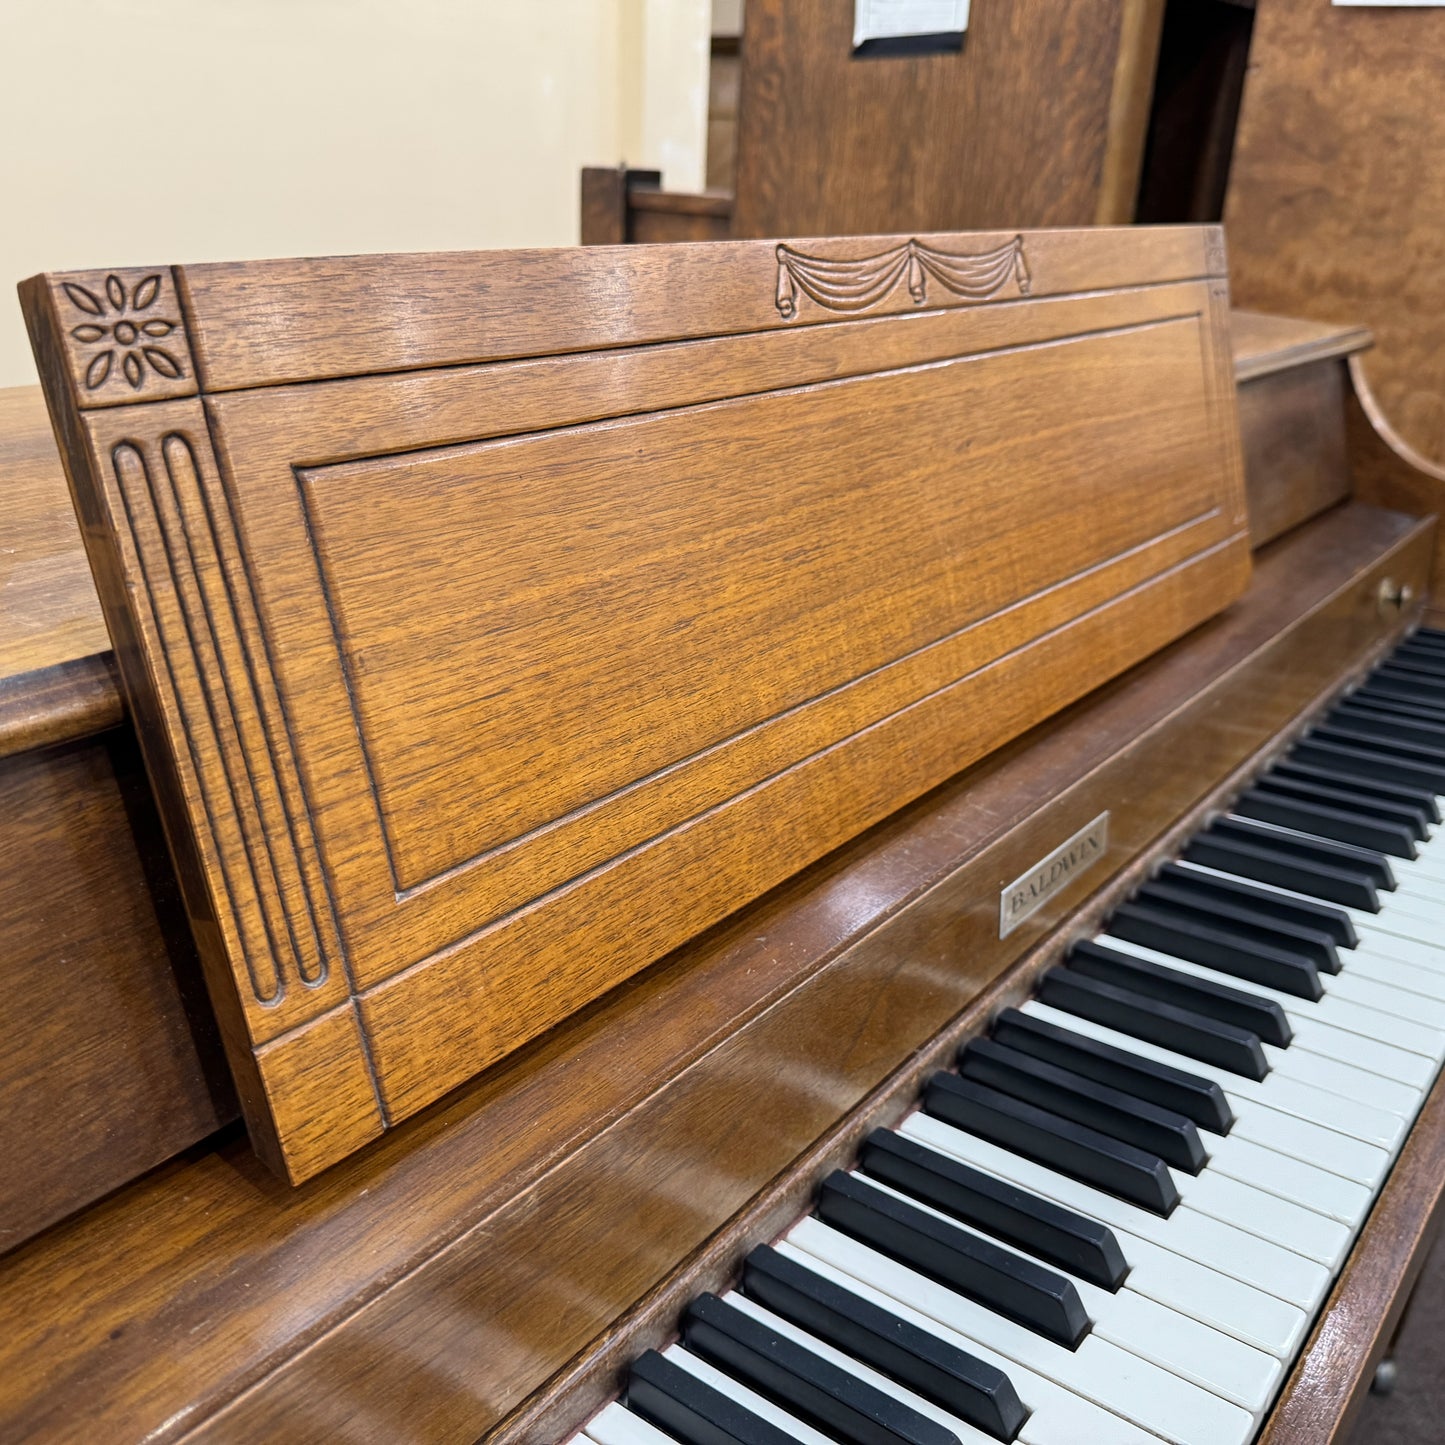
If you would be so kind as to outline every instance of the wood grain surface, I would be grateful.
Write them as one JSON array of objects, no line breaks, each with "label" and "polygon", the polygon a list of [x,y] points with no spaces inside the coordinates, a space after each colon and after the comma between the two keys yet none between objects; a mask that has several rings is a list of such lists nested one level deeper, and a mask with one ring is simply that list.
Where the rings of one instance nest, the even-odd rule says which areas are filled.
[{"label": "wood grain surface", "polygon": [[1286,316],[1273,315],[1236,308],[1230,312],[1230,338],[1236,381],[1241,384],[1276,372],[1330,359],[1343,359],[1373,346],[1373,336],[1367,328],[1359,325],[1339,325]]},{"label": "wood grain surface", "polygon": [[1252,545],[1259,546],[1351,495],[1351,480],[1345,432],[1345,364],[1340,360],[1324,360],[1270,373],[1239,384],[1238,397]]},{"label": "wood grain surface", "polygon": [[1115,224],[1132,220],[1163,6],[1158,0],[1023,0],[975,9],[962,51],[921,56],[853,57],[850,8],[822,0],[750,0],[743,34],[733,233],[737,238],[873,232],[905,225],[928,229]]},{"label": "wood grain surface", "polygon": [[[1388,639],[1401,622],[1380,617],[1373,597],[1380,575],[1422,578],[1432,527],[1366,508],[1344,507],[1264,550],[1249,594],[1226,614],[820,863],[337,1168],[295,1191],[266,1174],[240,1139],[164,1168],[0,1262],[0,1437],[38,1441],[475,1440],[510,1416],[509,1439],[559,1440],[605,1392],[628,1347],[618,1320],[641,1320],[634,1343],[669,1328],[694,1255],[716,1273],[802,1208],[813,1178],[878,1109],[902,1109],[913,1081],[951,1020],[982,1028],[979,993],[1025,955],[1038,967],[1074,937],[1074,914],[1128,868],[1138,870],[1184,816]],[[997,936],[998,889],[1103,807],[1114,809],[1109,856],[1000,946]],[[1027,980],[1013,975],[992,1002],[1014,996]]]},{"label": "wood grain surface", "polygon": [[1258,0],[1225,213],[1236,299],[1246,307],[1371,328],[1377,345],[1361,364],[1382,413],[1405,443],[1437,464],[1445,460],[1445,177],[1431,159],[1445,151],[1445,109],[1440,104],[1441,67],[1445,64],[1445,12],[1437,7],[1341,7],[1324,0]]},{"label": "wood grain surface", "polygon": [[[1217,230],[1180,230],[636,248],[280,263],[35,278],[24,295],[117,649],[258,1147],[295,1182],[313,1175],[826,852],[1227,605],[1247,576],[1243,491]],[[103,298],[126,316],[184,308],[151,401],[124,404],[71,316]],[[405,310],[407,369],[311,384],[210,391],[230,379],[378,370],[384,354],[356,355],[348,318],[376,327],[391,305]],[[445,367],[463,295],[540,294],[547,307],[479,309],[466,344],[490,364]],[[341,278],[368,303],[343,315],[324,308]],[[557,306],[590,348],[558,356]],[[273,328],[295,306],[305,313],[283,340]],[[332,280],[298,293],[295,278],[324,271]],[[238,303],[254,324],[224,329]]]},{"label": "wood grain surface", "polygon": [[0,513],[3,517],[3,535],[0,539],[0,680],[107,652],[110,643],[67,491],[42,392],[33,387],[0,388]]},{"label": "wood grain surface", "polygon": [[235,1103],[173,883],[168,881],[160,833],[133,740],[120,730],[0,760],[0,984],[17,1020],[0,1057],[0,1251],[8,1249],[206,1137],[236,1114]]}]

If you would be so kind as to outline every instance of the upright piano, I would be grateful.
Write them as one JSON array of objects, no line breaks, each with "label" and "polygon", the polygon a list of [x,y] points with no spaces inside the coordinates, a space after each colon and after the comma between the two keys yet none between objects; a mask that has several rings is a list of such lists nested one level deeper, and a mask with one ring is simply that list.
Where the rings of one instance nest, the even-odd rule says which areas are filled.
[{"label": "upright piano", "polygon": [[1217,227],[875,237],[130,268],[36,276],[21,295],[118,669],[244,1118],[0,1256],[0,1438],[31,1441],[768,1441],[1279,1442],[1336,1438],[1358,1403],[1432,1237],[1445,1170],[1445,957],[1438,827],[1445,786],[1445,637],[1430,606],[1436,522],[1351,498],[1340,375],[1364,333],[1231,317]]}]

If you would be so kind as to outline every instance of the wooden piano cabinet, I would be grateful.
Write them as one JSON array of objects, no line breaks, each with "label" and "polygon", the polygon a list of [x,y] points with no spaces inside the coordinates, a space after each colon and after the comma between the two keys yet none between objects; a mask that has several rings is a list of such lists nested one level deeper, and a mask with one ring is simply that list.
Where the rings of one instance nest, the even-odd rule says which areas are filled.
[{"label": "wooden piano cabinet", "polygon": [[207,1136],[235,1114],[235,1105],[174,884],[165,896],[169,867],[135,742],[125,730],[113,729],[97,736],[0,758],[0,988],[12,1023],[0,1063],[0,1251],[10,1247]]},{"label": "wooden piano cabinet", "polygon": [[1220,236],[1214,227],[858,238],[246,263],[34,277],[22,292],[102,599],[252,1134],[270,1163],[296,1183],[334,1163],[814,860],[1229,604],[1249,570]]},{"label": "wooden piano cabinet", "polygon": [[[799,875],[350,1159],[296,1190],[267,1174],[239,1138],[176,1161],[0,1261],[0,1438],[33,1441],[251,1442],[561,1440],[605,1398],[629,1354],[668,1335],[684,1291],[723,1279],[746,1250],[800,1213],[819,1174],[848,1155],[861,1131],[904,1110],[920,1075],[1063,951],[1120,889],[1130,887],[1203,808],[1220,805],[1321,699],[1393,639],[1410,615],[1381,616],[1374,599],[1381,577],[1421,581],[1434,525],[1351,505],[1305,525],[1260,553],[1254,584],[1234,608]],[[1001,944],[997,936],[999,889],[1104,807],[1113,810],[1109,855]]]},{"label": "wooden piano cabinet", "polygon": [[[1347,367],[1373,342],[1368,330],[1274,316],[1237,309],[1231,313],[1231,334],[1249,505],[1251,542],[1256,548],[1354,494],[1387,506],[1386,499],[1363,492],[1352,473],[1346,435]],[[1432,509],[1400,505],[1400,510],[1427,513]]]},{"label": "wooden piano cabinet", "polygon": [[109,643],[39,389],[0,389],[0,993],[6,1000],[7,1038],[0,1066],[0,1252],[198,1142],[235,1115],[235,1105],[134,739],[126,726]]}]

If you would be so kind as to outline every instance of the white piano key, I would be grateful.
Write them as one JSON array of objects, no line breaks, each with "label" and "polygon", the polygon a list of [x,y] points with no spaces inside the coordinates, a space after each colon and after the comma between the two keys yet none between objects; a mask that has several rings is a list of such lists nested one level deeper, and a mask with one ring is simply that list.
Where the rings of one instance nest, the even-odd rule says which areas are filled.
[{"label": "white piano key", "polygon": [[1309,1208],[1206,1168],[1199,1176],[1190,1178],[1174,1171],[1181,1198],[1196,1209],[1268,1240],[1288,1240],[1292,1249],[1336,1271],[1341,1266],[1352,1237],[1352,1229]]},{"label": "white piano key", "polygon": [[1438,909],[1396,889],[1379,893],[1381,907],[1378,912],[1349,909],[1351,919],[1361,940],[1382,934],[1406,940],[1432,952],[1438,952],[1437,941],[1445,924],[1445,910]]},{"label": "white piano key", "polygon": [[1279,1242],[1265,1240],[1181,1204],[1166,1219],[923,1114],[917,1112],[903,1121],[898,1131],[918,1143],[958,1159],[1133,1236],[1172,1251],[1309,1313],[1324,1299],[1331,1281],[1329,1271]]},{"label": "white piano key", "polygon": [[1130,1266],[1129,1288],[1288,1362],[1300,1348],[1310,1317],[1301,1309],[1240,1280],[1226,1276],[1200,1262],[1114,1226],[1115,1236]]},{"label": "white piano key", "polygon": [[1360,947],[1341,953],[1345,970],[1356,976],[1388,984],[1404,993],[1445,1003],[1445,956],[1438,967],[1422,967],[1406,960],[1399,951],[1381,947],[1377,940],[1362,940]]},{"label": "white piano key", "polygon": [[786,1432],[802,1445],[836,1445],[832,1438],[802,1421],[678,1344],[674,1344],[661,1351],[663,1357],[767,1422]]},{"label": "white piano key", "polygon": [[846,1371],[854,1378],[879,1390],[889,1397],[937,1422],[954,1433],[963,1445],[996,1445],[994,1437],[918,1395],[860,1361],[777,1315],[743,1295],[733,1291],[722,1296],[730,1305],[762,1323],[775,1332],[805,1347],[819,1357]]},{"label": "white piano key", "polygon": [[1445,1035],[1332,996],[1329,975],[1320,976],[1326,990],[1322,999],[1311,1001],[1183,959],[1155,949],[1103,934],[1096,940],[1103,946],[1173,968],[1192,976],[1216,982],[1278,1002],[1287,1015],[1295,1036],[1289,1048],[1304,1048],[1424,1089],[1433,1077],[1436,1063],[1445,1053]]},{"label": "white piano key", "polygon": [[[1392,1157],[1390,1151],[1309,1121],[1287,1115],[1253,1100],[1231,1100],[1236,1122],[1228,1137],[1246,1139],[1286,1156],[1300,1160],[1364,1186],[1371,1192],[1378,1188],[1389,1168]],[[1202,1136],[1208,1151],[1217,1136]]]},{"label": "white piano key", "polygon": [[797,1224],[787,1238],[801,1249],[965,1336],[1011,1359],[1181,1445],[1247,1445],[1257,1422],[1250,1412],[1092,1333],[1072,1352],[897,1263],[810,1217]]},{"label": "white piano key", "polygon": [[1017,1438],[1025,1445],[1127,1445],[1158,1445],[1158,1437],[1054,1381],[971,1340],[815,1256],[784,1240],[776,1246],[781,1254],[873,1304],[998,1368],[1007,1374],[1030,1415]]},{"label": "white piano key", "polygon": [[1343,968],[1340,974],[1329,977],[1327,984],[1328,994],[1333,998],[1343,998],[1360,1005],[1411,1023],[1421,1028],[1433,1030],[1438,1037],[1445,1039],[1445,1005],[1425,995],[1407,991],[1386,979],[1374,977],[1358,967],[1358,956],[1356,952],[1342,951]]},{"label": "white piano key", "polygon": [[1297,1203],[1344,1224],[1353,1232],[1368,1212],[1373,1196],[1373,1189],[1293,1158],[1288,1157],[1233,1134],[1211,1147],[1208,1169],[1216,1169],[1233,1178]]},{"label": "white piano key", "polygon": [[618,1402],[609,1405],[585,1427],[585,1438],[595,1445],[674,1445],[674,1438],[628,1410]]},{"label": "white piano key", "polygon": [[[1247,1098],[1340,1130],[1362,1130],[1361,1116],[1351,1112],[1351,1104],[1394,1118],[1396,1125],[1392,1147],[1396,1147],[1419,1107],[1422,1091],[1305,1051],[1262,1046],[1271,1071],[1263,1081],[1252,1080],[1029,999],[1020,1006],[1023,1012],[1087,1036],[1218,1081],[1229,1100]],[[1384,1123],[1372,1123],[1366,1137],[1382,1138]]]},{"label": "white piano key", "polygon": [[[1051,1262],[1046,1267],[1074,1283],[1095,1334],[1258,1415],[1272,1398],[1281,1376],[1281,1362],[1271,1354],[1244,1343],[1132,1289],[1127,1280],[1118,1291],[1110,1291],[1081,1278]],[[933,1207],[874,1179],[868,1183],[976,1238],[984,1239],[1021,1259],[1033,1258],[1025,1251],[968,1226]]]}]

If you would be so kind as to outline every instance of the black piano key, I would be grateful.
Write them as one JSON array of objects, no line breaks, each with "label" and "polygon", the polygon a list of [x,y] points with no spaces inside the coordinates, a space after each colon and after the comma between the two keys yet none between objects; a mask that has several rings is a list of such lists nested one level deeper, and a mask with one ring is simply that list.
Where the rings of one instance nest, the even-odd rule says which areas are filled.
[{"label": "black piano key", "polygon": [[1391,672],[1395,674],[1407,674],[1420,677],[1425,680],[1445,684],[1445,676],[1433,654],[1429,653],[1422,654],[1403,647],[1393,652],[1387,660]]},{"label": "black piano key", "polygon": [[690,1304],[682,1322],[685,1347],[799,1418],[819,1427],[849,1445],[961,1445],[956,1435],[945,1426],[862,1380],[716,1295],[704,1293]]},{"label": "black piano key", "polygon": [[1266,793],[1254,787],[1236,800],[1231,811],[1237,815],[1264,821],[1314,835],[1377,850],[1390,856],[1412,859],[1416,856],[1415,844],[1409,830],[1403,826],[1364,818],[1358,814],[1324,804]]},{"label": "black piano key", "polygon": [[935,1216],[843,1171],[836,1171],[823,1182],[815,1212],[829,1224],[968,1297],[1073,1350],[1091,1326],[1077,1289],[1068,1278]]},{"label": "black piano key", "polygon": [[1251,1031],[1123,990],[1058,966],[1048,971],[1040,982],[1039,999],[1046,1004],[1190,1058],[1194,1058],[1256,1081],[1264,1079],[1270,1071],[1260,1038]]},{"label": "black piano key", "polygon": [[1307,895],[1313,898],[1374,913],[1380,910],[1376,885],[1367,874],[1346,868],[1319,864],[1300,858],[1286,857],[1250,842],[1221,835],[1211,831],[1198,835],[1187,844],[1181,855],[1183,859],[1199,865]]},{"label": "black piano key", "polygon": [[651,1349],[631,1364],[623,1403],[630,1410],[685,1445],[796,1445],[794,1438]]},{"label": "black piano key", "polygon": [[1285,1048],[1293,1039],[1292,1029],[1282,1007],[1275,1000],[1248,993],[1211,980],[1200,979],[1152,961],[1135,958],[1090,940],[1076,945],[1066,961],[1070,969],[1103,982],[1252,1031],[1264,1042]]},{"label": "black piano key", "polygon": [[1386,755],[1365,747],[1330,740],[1316,733],[1311,733],[1294,745],[1290,753],[1291,759],[1323,767],[1337,766],[1384,780],[1426,787],[1436,794],[1445,792],[1445,770]]},{"label": "black piano key", "polygon": [[1116,907],[1106,926],[1112,936],[1312,1001],[1322,998],[1324,991],[1316,966],[1304,956],[1268,945],[1255,943],[1178,913],[1129,901]]},{"label": "black piano key", "polygon": [[1001,1442],[1013,1441],[1028,1414],[1006,1373],[819,1275],[765,1245],[754,1250],[745,1261],[742,1285],[744,1293],[776,1314],[848,1354]]},{"label": "black piano key", "polygon": [[1358,936],[1349,914],[1339,907],[1312,899],[1290,898],[1243,878],[1207,875],[1176,863],[1168,863],[1161,870],[1157,878],[1172,888],[1197,898],[1206,906],[1216,901],[1230,902],[1284,922],[1326,934],[1338,947],[1353,948],[1358,945]]},{"label": "black piano key", "polygon": [[1330,725],[1345,726],[1367,735],[1388,738],[1397,737],[1437,749],[1445,748],[1445,720],[1435,721],[1380,710],[1368,699],[1341,702],[1327,715]]},{"label": "black piano key", "polygon": [[1445,704],[1445,681],[1436,682],[1417,674],[1413,674],[1385,662],[1370,675],[1367,684],[1371,689],[1396,695],[1418,698],[1423,701]]},{"label": "black piano key", "polygon": [[1425,789],[1368,778],[1345,770],[1327,770],[1308,766],[1286,759],[1271,768],[1271,776],[1279,776],[1341,789],[1364,797],[1404,803],[1418,810],[1429,824],[1441,822],[1441,814],[1436,795]]},{"label": "black piano key", "polygon": [[1340,810],[1367,820],[1382,821],[1403,827],[1416,844],[1426,841],[1429,835],[1429,820],[1423,810],[1411,804],[1372,797],[1334,782],[1322,782],[1296,778],[1272,772],[1255,782],[1255,790],[1301,800]]},{"label": "black piano key", "polygon": [[1445,678],[1445,650],[1415,638],[1410,638],[1400,645],[1392,655],[1392,660],[1398,664],[1408,659],[1414,665],[1433,672],[1438,676]]},{"label": "black piano key", "polygon": [[1383,853],[1334,840],[1312,836],[1301,836],[1252,819],[1225,817],[1215,821],[1208,830],[1221,836],[1242,839],[1287,858],[1301,858],[1312,863],[1366,874],[1376,889],[1394,890],[1396,881],[1388,859]]},{"label": "black piano key", "polygon": [[1150,1153],[971,1080],[941,1072],[931,1079],[924,1097],[925,1112],[1010,1150],[1167,1217],[1180,1198],[1165,1161]]},{"label": "black piano key", "polygon": [[1366,730],[1348,720],[1325,719],[1315,726],[1307,736],[1377,754],[1390,759],[1396,759],[1418,766],[1438,771],[1445,770],[1445,748],[1398,733],[1383,734]]},{"label": "black piano key", "polygon": [[1165,1163],[1197,1175],[1208,1160],[1195,1126],[1186,1117],[988,1039],[978,1039],[965,1048],[960,1057],[961,1075],[1160,1157]]},{"label": "black piano key", "polygon": [[1227,1134],[1235,1122],[1223,1089],[1214,1081],[1069,1030],[1015,1009],[1007,1009],[996,1018],[991,1035],[1001,1043],[1138,1097],[1156,1102],[1193,1120],[1200,1127],[1220,1135]]},{"label": "black piano key", "polygon": [[859,1166],[863,1172],[1072,1274],[1112,1291],[1118,1289],[1129,1269],[1112,1231],[1105,1225],[940,1154],[892,1131],[875,1130],[863,1144]]},{"label": "black piano key", "polygon": [[1417,721],[1436,728],[1445,727],[1445,708],[1437,708],[1400,698],[1373,694],[1362,689],[1349,694],[1345,700],[1352,710],[1380,717],[1396,717]]},{"label": "black piano key", "polygon": [[1259,910],[1239,899],[1217,898],[1206,902],[1165,876],[1144,883],[1135,895],[1136,901],[1202,922],[1221,931],[1253,943],[1279,948],[1307,959],[1319,970],[1337,974],[1341,967],[1333,937],[1320,929]]}]

